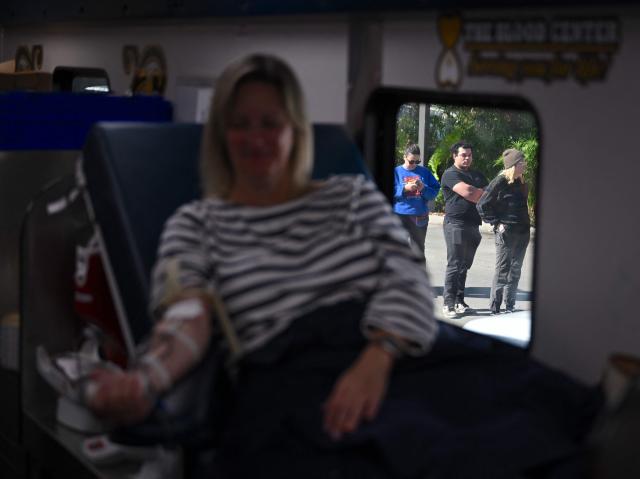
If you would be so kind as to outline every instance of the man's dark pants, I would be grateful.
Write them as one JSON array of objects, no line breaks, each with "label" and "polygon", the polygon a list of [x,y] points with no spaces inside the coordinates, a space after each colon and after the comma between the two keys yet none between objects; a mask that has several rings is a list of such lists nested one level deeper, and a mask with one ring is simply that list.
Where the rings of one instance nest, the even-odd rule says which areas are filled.
[{"label": "man's dark pants", "polygon": [[447,251],[447,265],[445,275],[444,290],[443,294],[444,300],[444,305],[453,307],[455,303],[462,302],[464,299],[465,286],[468,269],[472,266],[475,254],[481,239],[481,235],[477,224],[452,223],[445,217],[443,229],[444,233]]},{"label": "man's dark pants", "polygon": [[401,221],[404,228],[408,231],[409,237],[409,244],[414,243],[418,248],[421,257],[425,262],[425,245],[428,223],[428,217],[427,217],[425,226],[417,226],[413,215],[403,215],[397,214]]}]

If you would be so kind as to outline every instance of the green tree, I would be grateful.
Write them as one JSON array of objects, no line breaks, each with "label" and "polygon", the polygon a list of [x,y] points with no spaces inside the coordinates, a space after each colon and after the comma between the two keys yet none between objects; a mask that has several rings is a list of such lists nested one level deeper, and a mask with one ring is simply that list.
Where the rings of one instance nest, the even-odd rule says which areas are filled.
[{"label": "green tree", "polygon": [[[464,140],[474,145],[474,167],[483,173],[490,180],[501,170],[501,164],[496,164],[495,160],[507,148],[511,147],[521,141],[524,148],[532,148],[531,144],[526,142],[533,139],[537,146],[537,124],[534,116],[530,112],[491,108],[467,107],[439,104],[431,104],[429,111],[429,121],[427,145],[423,153],[426,163],[439,181],[446,168],[453,164],[449,148],[458,140]],[[418,143],[418,118],[419,104],[408,103],[401,106],[397,114],[396,164],[401,163],[404,149],[408,143]],[[537,156],[528,167],[527,178],[533,181],[537,167]],[[435,201],[435,211],[442,211],[444,206],[441,192]],[[531,212],[535,203],[535,184],[531,189],[533,195],[529,198]]]},{"label": "green tree", "polygon": [[403,161],[404,151],[407,145],[418,142],[419,112],[419,105],[415,103],[402,104],[397,115],[397,127],[395,151],[395,165],[400,165]]},{"label": "green tree", "polygon": [[[499,170],[494,164],[494,160],[510,143],[513,138],[530,137],[536,130],[535,119],[530,113],[526,112],[474,107],[462,107],[446,105],[432,105],[430,110],[429,143],[434,146],[435,157],[430,155],[434,162],[432,169],[440,174],[451,164],[450,157],[448,150],[452,144],[459,140],[463,139],[474,145],[474,167],[489,177],[493,177]],[[444,162],[444,150],[448,156]]]}]

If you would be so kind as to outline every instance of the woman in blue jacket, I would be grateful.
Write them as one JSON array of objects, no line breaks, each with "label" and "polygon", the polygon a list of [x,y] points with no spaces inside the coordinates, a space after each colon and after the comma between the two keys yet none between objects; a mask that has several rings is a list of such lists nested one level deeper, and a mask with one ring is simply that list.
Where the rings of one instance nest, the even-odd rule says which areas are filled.
[{"label": "woman in blue jacket", "polygon": [[408,243],[417,245],[420,256],[424,259],[425,241],[429,218],[428,201],[436,197],[440,189],[440,185],[430,170],[420,165],[420,147],[415,144],[409,144],[405,150],[403,159],[404,163],[395,168],[394,212],[399,216],[403,225],[408,232]]}]

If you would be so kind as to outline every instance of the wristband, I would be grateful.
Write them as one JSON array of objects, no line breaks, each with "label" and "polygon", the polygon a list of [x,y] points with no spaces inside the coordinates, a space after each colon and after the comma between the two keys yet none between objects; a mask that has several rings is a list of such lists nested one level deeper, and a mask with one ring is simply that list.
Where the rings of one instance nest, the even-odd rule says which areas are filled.
[{"label": "wristband", "polygon": [[372,342],[388,353],[394,358],[397,359],[401,358],[404,354],[401,346],[399,340],[391,336],[386,335],[378,338],[375,338]]}]

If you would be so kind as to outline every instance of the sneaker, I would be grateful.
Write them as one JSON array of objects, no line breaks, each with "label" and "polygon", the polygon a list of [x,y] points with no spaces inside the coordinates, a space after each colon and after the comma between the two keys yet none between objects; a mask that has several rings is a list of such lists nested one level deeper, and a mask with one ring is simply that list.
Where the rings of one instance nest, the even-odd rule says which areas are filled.
[{"label": "sneaker", "polygon": [[500,307],[498,306],[493,306],[493,304],[490,308],[490,315],[495,315],[500,314]]},{"label": "sneaker", "polygon": [[463,301],[459,301],[459,302],[455,304],[454,308],[456,313],[461,314],[474,314],[475,310],[468,305]]},{"label": "sneaker", "polygon": [[510,305],[512,306],[506,306],[505,311],[507,313],[514,313],[516,310],[515,305]]},{"label": "sneaker", "polygon": [[445,305],[442,310],[443,317],[447,319],[453,319],[457,318],[458,315],[453,307]]}]

